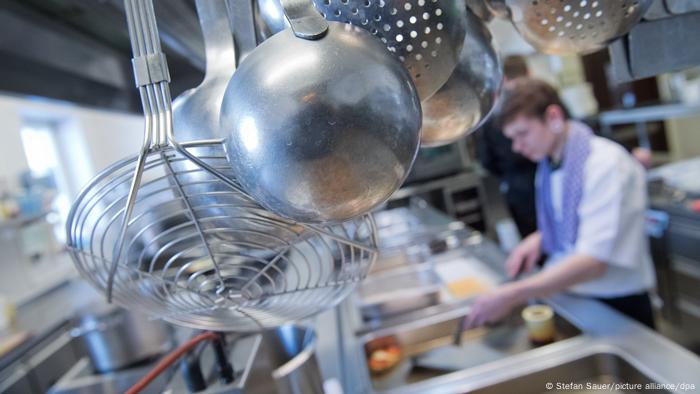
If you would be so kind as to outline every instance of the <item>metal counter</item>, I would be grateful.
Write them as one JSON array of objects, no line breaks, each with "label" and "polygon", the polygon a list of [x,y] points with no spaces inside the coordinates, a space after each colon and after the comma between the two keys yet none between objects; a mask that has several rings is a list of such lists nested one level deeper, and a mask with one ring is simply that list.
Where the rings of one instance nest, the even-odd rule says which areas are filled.
[{"label": "metal counter", "polygon": [[[319,350],[318,356],[325,378],[335,377],[340,380],[346,394],[379,392],[398,393],[418,393],[511,392],[515,388],[519,392],[548,392],[545,382],[557,383],[558,375],[592,368],[602,375],[618,373],[619,383],[647,382],[647,387],[639,383],[642,392],[691,392],[700,390],[700,358],[687,350],[601,303],[577,296],[561,294],[543,300],[554,308],[556,312],[578,328],[582,334],[555,343],[496,360],[396,388],[379,391],[372,386],[361,338],[367,331],[384,329],[384,326],[367,328],[361,321],[356,302],[351,296],[334,311],[335,319],[318,319],[317,330],[327,343],[334,342],[338,346],[331,352],[328,348]],[[477,250],[480,259],[502,274],[505,256],[490,240],[482,239],[462,247],[473,255]],[[468,313],[470,306],[466,303],[456,307],[452,305],[433,307],[404,316],[402,323],[393,321],[387,324],[409,324],[411,320],[429,319],[437,313],[448,314],[458,317]],[[334,368],[323,368],[327,364]]]}]

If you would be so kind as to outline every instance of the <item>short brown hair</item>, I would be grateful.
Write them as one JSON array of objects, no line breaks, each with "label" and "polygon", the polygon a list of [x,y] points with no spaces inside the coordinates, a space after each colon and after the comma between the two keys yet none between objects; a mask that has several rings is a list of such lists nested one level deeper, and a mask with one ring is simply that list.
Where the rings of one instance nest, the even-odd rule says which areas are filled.
[{"label": "short brown hair", "polygon": [[521,115],[543,119],[547,108],[551,105],[557,105],[562,108],[565,118],[570,118],[569,112],[561,100],[557,92],[552,86],[545,82],[540,80],[529,78],[517,78],[507,84],[502,93],[500,100],[498,117],[500,125],[504,126],[516,118]]}]

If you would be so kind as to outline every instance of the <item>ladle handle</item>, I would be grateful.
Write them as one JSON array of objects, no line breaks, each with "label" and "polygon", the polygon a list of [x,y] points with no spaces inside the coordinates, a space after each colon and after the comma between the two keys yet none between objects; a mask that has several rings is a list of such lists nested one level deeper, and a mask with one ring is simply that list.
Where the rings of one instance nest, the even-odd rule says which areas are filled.
[{"label": "ladle handle", "polygon": [[294,33],[297,37],[305,39],[313,40],[321,38],[325,35],[328,29],[328,23],[315,8],[311,0],[281,0],[280,3]]},{"label": "ladle handle", "polygon": [[223,0],[196,0],[195,4],[202,33],[206,54],[206,71],[205,76],[215,75],[220,69],[230,70],[235,69],[236,63],[236,53],[234,47],[234,42],[229,21],[227,5]]},{"label": "ladle handle", "polygon": [[484,22],[488,22],[493,19],[494,15],[486,0],[466,0],[467,9],[473,13]]},{"label": "ladle handle", "polygon": [[502,19],[511,19],[511,10],[509,6],[505,0],[484,0],[486,6],[491,13],[495,16]]},{"label": "ladle handle", "polygon": [[250,53],[256,48],[257,44],[254,9],[252,0],[226,0],[230,17],[231,29],[233,32],[237,54],[237,65]]}]

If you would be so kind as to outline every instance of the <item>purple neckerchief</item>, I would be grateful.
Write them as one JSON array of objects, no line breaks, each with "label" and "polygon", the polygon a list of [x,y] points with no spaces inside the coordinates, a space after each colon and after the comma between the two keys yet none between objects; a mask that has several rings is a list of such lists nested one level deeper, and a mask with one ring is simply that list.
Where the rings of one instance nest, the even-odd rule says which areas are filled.
[{"label": "purple neckerchief", "polygon": [[582,198],[584,185],[584,168],[586,160],[590,152],[590,141],[593,135],[592,130],[584,124],[576,121],[570,121],[567,139],[564,147],[562,168],[563,174],[562,221],[557,220],[553,210],[551,191],[551,179],[552,169],[548,158],[541,160],[538,164],[536,184],[536,208],[538,229],[542,236],[542,250],[550,255],[559,252],[564,252],[575,244],[577,236],[579,220],[578,213],[578,207]]}]

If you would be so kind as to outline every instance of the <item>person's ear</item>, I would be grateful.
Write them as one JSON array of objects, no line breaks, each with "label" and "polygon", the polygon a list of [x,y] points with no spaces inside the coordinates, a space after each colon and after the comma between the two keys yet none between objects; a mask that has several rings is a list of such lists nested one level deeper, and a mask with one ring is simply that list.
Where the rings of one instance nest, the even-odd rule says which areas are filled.
[{"label": "person's ear", "polygon": [[547,107],[545,111],[544,118],[545,122],[550,130],[555,133],[562,133],[565,129],[565,118],[563,110],[560,106],[555,104],[552,104]]}]

